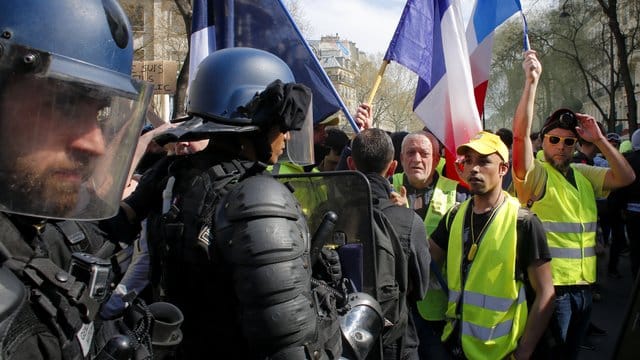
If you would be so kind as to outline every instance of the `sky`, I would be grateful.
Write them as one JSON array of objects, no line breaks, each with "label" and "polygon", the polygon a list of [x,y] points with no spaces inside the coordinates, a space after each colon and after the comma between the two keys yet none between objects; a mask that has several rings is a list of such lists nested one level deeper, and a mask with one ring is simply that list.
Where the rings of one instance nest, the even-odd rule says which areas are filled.
[{"label": "sky", "polygon": [[[407,0],[297,0],[300,7],[302,17],[308,22],[311,31],[305,34],[309,39],[319,39],[323,35],[333,35],[337,33],[343,39],[353,41],[360,50],[370,54],[381,53],[385,52],[392,37],[405,4]],[[555,0],[521,0],[525,15],[529,8],[554,1]],[[462,0],[463,4],[470,1]]]}]

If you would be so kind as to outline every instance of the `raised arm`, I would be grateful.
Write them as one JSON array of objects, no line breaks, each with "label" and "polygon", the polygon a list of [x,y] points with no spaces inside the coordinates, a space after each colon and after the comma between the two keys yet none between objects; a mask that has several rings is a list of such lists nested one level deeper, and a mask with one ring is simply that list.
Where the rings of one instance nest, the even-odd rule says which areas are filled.
[{"label": "raised arm", "polygon": [[517,107],[513,123],[513,144],[512,148],[513,170],[514,176],[519,179],[524,179],[527,170],[531,168],[534,159],[533,154],[533,149],[530,137],[534,111],[534,104],[538,82],[542,71],[542,67],[534,50],[529,50],[524,54],[523,68],[525,76],[525,83],[520,101]]},{"label": "raised arm", "polygon": [[576,129],[579,135],[585,140],[591,142],[596,145],[608,162],[610,168],[605,177],[603,188],[606,190],[610,190],[625,186],[631,183],[635,180],[635,173],[627,161],[615,147],[610,144],[604,134],[602,134],[595,120],[592,116],[584,114],[576,114],[579,125]]}]

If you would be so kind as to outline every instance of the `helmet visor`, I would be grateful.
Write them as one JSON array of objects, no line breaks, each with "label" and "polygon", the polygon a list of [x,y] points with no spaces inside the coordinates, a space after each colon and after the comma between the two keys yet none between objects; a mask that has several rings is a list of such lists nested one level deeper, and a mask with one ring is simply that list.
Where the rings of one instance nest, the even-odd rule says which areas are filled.
[{"label": "helmet visor", "polygon": [[302,166],[310,165],[314,163],[313,131],[313,114],[311,102],[309,102],[309,109],[306,114],[306,117],[300,129],[298,130],[290,130],[290,138],[286,144],[286,150],[280,160],[289,161],[295,164]]},{"label": "helmet visor", "polygon": [[85,78],[76,78],[70,74],[62,75],[47,68],[36,71],[20,71],[0,65],[0,77],[3,81],[0,90],[0,137],[4,148],[0,155],[0,211],[49,218],[89,220],[106,218],[115,215],[117,211],[152,91],[150,84],[129,79],[130,88],[125,89],[110,87],[106,84],[91,83]]}]

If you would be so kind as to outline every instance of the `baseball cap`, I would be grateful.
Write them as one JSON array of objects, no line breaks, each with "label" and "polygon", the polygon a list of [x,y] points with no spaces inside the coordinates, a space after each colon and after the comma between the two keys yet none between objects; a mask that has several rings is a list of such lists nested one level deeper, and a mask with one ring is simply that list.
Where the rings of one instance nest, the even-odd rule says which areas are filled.
[{"label": "baseball cap", "polygon": [[576,126],[578,125],[577,120],[577,116],[571,109],[562,108],[557,110],[548,117],[545,122],[540,133],[541,138],[552,129],[559,128],[569,130],[573,132],[577,136]]},{"label": "baseball cap", "polygon": [[509,150],[499,136],[489,132],[481,131],[467,143],[459,146],[456,151],[458,155],[464,155],[469,148],[483,155],[489,155],[496,152],[504,161],[509,161]]}]

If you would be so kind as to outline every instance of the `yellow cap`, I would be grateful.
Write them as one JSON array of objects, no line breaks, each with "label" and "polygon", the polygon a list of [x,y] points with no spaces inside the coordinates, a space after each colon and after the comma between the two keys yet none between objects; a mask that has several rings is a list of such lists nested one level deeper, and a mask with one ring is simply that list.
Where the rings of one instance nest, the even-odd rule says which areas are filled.
[{"label": "yellow cap", "polygon": [[328,126],[334,126],[339,124],[339,114],[337,111],[336,113],[329,116],[323,120],[318,123],[318,124]]},{"label": "yellow cap", "polygon": [[489,155],[496,152],[504,161],[509,161],[509,150],[499,136],[489,132],[481,131],[467,143],[459,146],[456,151],[458,155],[464,155],[469,148],[483,155]]}]

